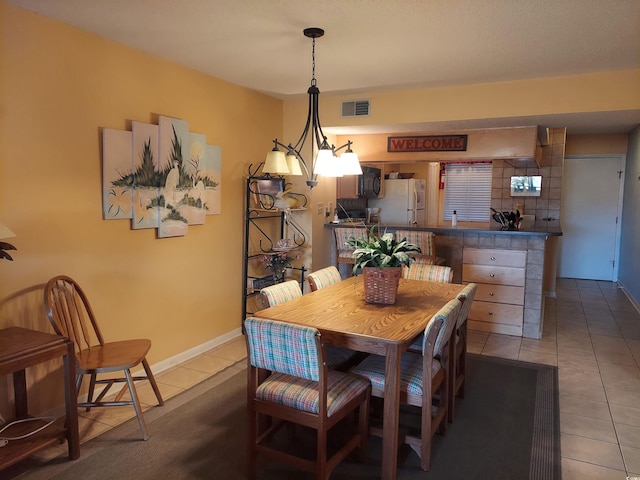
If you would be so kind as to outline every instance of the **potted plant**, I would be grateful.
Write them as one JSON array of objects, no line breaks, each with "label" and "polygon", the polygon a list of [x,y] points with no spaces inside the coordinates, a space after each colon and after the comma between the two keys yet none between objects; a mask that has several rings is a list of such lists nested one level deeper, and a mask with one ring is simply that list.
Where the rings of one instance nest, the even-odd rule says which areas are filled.
[{"label": "potted plant", "polygon": [[409,267],[414,260],[411,254],[421,254],[420,246],[410,243],[406,239],[396,240],[393,233],[386,233],[377,237],[374,232],[375,227],[372,227],[366,238],[358,238],[352,237],[345,243],[354,249],[352,256],[354,260],[353,274],[357,274],[360,269],[364,275],[365,301],[371,303],[394,304],[400,277],[402,276],[402,265]]},{"label": "potted plant", "polygon": [[[279,252],[277,253],[263,255],[262,262],[265,269],[271,271],[274,281],[279,282],[283,281],[286,269],[290,267],[292,263],[292,259],[287,252]],[[294,257],[299,260],[299,254]]]}]

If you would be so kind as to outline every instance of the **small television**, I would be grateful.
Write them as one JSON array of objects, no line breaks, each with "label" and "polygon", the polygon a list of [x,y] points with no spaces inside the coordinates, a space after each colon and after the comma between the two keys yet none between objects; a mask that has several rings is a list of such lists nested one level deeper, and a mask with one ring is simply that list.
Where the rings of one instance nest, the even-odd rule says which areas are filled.
[{"label": "small television", "polygon": [[510,184],[510,196],[540,196],[541,192],[541,186],[542,176],[512,176]]}]

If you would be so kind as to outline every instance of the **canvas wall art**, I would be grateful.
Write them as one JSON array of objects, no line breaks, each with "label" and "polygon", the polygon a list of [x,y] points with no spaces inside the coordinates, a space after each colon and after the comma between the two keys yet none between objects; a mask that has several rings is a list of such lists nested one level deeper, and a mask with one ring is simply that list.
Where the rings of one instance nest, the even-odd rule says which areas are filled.
[{"label": "canvas wall art", "polygon": [[130,171],[132,167],[132,153],[131,148],[132,132],[110,129],[103,129],[103,219],[128,219],[132,218],[133,185],[121,181],[122,173]]},{"label": "canvas wall art", "polygon": [[159,156],[158,129],[157,125],[134,121],[132,125],[133,139],[133,154],[132,181],[134,190],[132,228],[137,229],[157,228],[159,224],[159,216],[160,212],[156,200],[159,195],[159,185],[157,171],[157,164]]},{"label": "canvas wall art", "polygon": [[204,225],[206,215],[221,214],[221,151],[219,146],[207,145],[205,134],[189,132],[188,123],[183,120],[160,115],[157,125],[132,121],[132,132],[109,129],[103,129],[103,219],[131,219],[133,229],[157,228],[159,238],[187,235],[188,225]]}]

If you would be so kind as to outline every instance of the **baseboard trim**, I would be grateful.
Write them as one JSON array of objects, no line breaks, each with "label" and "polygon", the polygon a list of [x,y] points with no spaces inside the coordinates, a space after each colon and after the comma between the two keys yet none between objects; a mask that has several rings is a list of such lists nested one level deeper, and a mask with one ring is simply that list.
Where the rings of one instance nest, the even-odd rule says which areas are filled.
[{"label": "baseboard trim", "polygon": [[[157,363],[150,365],[151,369],[155,376],[175,366],[198,356],[242,335],[242,331],[240,327],[220,336],[219,336],[185,351]],[[65,415],[65,405],[61,404],[49,410],[43,415],[60,417]],[[140,368],[131,374],[135,376],[140,375],[145,375],[144,368]],[[87,393],[78,397],[78,402],[86,402],[87,398]],[[103,387],[96,387],[94,396],[99,395]]]},{"label": "baseboard trim", "polygon": [[[210,340],[204,343],[157,363],[151,365],[152,373],[157,374],[163,372],[177,365],[185,362],[193,358],[242,335],[242,331],[240,327],[225,334]],[[137,373],[143,373],[142,367]]]},{"label": "baseboard trim", "polygon": [[629,300],[636,310],[640,313],[640,302],[633,297],[633,296],[625,286],[619,281],[617,282],[618,286]]}]

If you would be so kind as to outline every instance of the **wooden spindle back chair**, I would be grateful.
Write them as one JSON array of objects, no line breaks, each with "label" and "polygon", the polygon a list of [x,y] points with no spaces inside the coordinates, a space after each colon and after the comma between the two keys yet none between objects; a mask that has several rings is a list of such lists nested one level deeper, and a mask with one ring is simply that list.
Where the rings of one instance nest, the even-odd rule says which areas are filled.
[{"label": "wooden spindle back chair", "polygon": [[[84,375],[91,377],[86,402],[78,402],[78,407],[84,407],[88,411],[93,407],[107,407],[127,405],[133,405],[142,433],[144,441],[149,439],[138,395],[134,383],[138,381],[149,381],[159,405],[164,405],[163,400],[148,362],[146,356],[151,347],[151,341],[147,339],[139,339],[110,342],[105,341],[91,306],[85,293],[76,281],[67,276],[61,275],[49,280],[45,286],[44,299],[48,317],[57,334],[68,338],[74,342],[76,350],[76,389],[79,394]],[[122,400],[126,388],[120,391],[112,401],[103,401],[112,386],[121,383],[126,383],[132,400]],[[140,376],[133,376],[130,371],[140,363],[143,367],[146,375]],[[105,385],[102,390],[94,400],[95,385]],[[114,376],[115,372],[121,372],[121,376]]]}]

